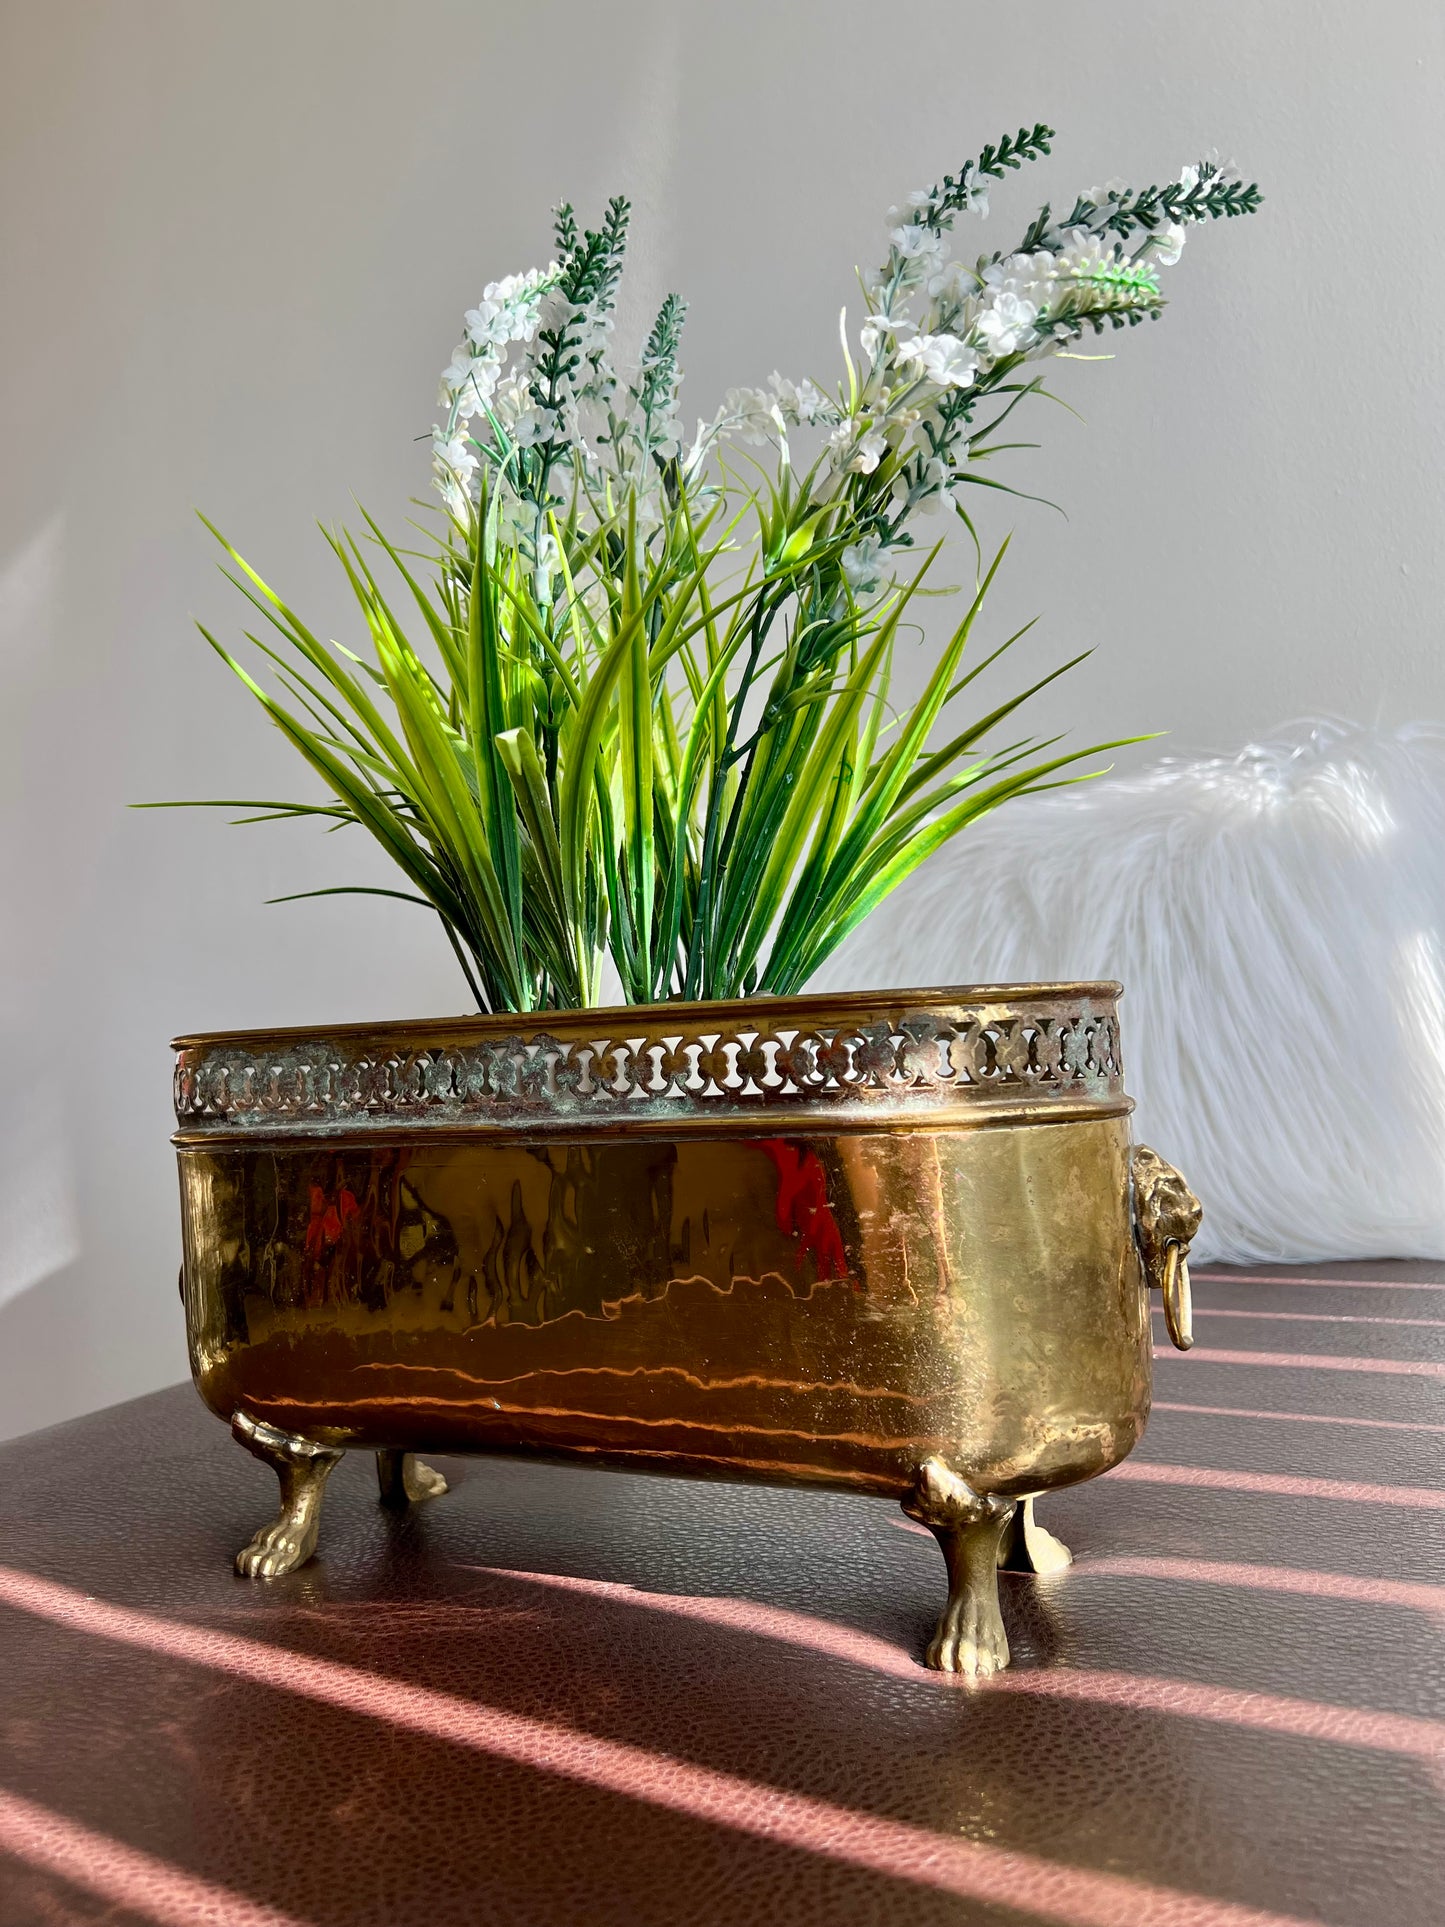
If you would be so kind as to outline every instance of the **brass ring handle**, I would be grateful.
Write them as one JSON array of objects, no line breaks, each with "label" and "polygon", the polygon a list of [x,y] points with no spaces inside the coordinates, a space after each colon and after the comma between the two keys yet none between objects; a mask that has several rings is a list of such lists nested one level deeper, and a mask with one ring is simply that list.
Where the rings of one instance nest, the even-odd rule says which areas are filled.
[{"label": "brass ring handle", "polygon": [[1146,1146],[1136,1145],[1131,1152],[1131,1189],[1133,1222],[1146,1286],[1161,1290],[1168,1336],[1177,1350],[1189,1350],[1193,1344],[1192,1305],[1187,1252],[1203,1215],[1199,1202],[1176,1170]]},{"label": "brass ring handle", "polygon": [[1192,1300],[1186,1247],[1171,1239],[1167,1246],[1161,1285],[1166,1326],[1171,1341],[1178,1350],[1187,1351],[1194,1343],[1192,1324]]}]

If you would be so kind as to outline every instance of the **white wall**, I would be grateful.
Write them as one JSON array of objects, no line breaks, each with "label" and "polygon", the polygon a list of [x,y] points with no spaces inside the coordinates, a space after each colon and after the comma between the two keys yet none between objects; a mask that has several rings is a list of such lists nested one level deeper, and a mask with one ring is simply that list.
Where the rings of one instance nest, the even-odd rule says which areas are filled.
[{"label": "white wall", "polygon": [[239,831],[210,816],[127,814],[138,797],[293,795],[307,783],[192,631],[192,613],[234,635],[240,615],[190,509],[201,505],[323,626],[344,610],[313,520],[347,515],[353,492],[392,524],[424,485],[434,379],[483,280],[546,257],[551,203],[631,191],[638,224],[635,315],[669,284],[690,296],[687,399],[694,414],[775,367],[833,377],[837,311],[878,246],[881,210],[1003,130],[1043,117],[1059,130],[1055,160],[998,196],[988,239],[1006,245],[1037,200],[1113,175],[1168,172],[1216,142],[1266,185],[1262,216],[1196,237],[1171,284],[1176,309],[1101,367],[1067,365],[1057,385],[1090,421],[1041,409],[1048,462],[1018,471],[1066,507],[1069,519],[988,497],[988,527],[1020,529],[999,613],[1042,611],[1037,661],[1098,647],[1049,713],[1094,736],[1167,727],[1183,745],[1230,745],[1303,711],[1388,719],[1445,715],[1441,608],[1442,13],[1424,0],[1222,0],[1189,10],[1130,0],[1108,7],[670,0],[487,7],[476,0],[247,0],[11,0],[0,19],[0,469],[0,1435],[61,1418],[184,1375],[166,1041],[179,1029],[439,1011],[463,1005],[444,940],[419,913],[357,901],[263,909],[268,894],[380,874],[366,849],[289,826]]}]

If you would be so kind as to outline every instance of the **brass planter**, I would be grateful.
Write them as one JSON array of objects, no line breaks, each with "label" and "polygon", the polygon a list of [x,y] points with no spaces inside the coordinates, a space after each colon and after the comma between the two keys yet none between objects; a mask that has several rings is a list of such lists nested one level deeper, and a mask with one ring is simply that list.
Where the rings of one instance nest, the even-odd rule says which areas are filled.
[{"label": "brass planter", "polygon": [[1068,1560],[1017,1501],[1107,1470],[1134,1447],[1150,1409],[1150,1283],[1165,1290],[1171,1336],[1188,1344],[1187,1247],[1200,1213],[1177,1173],[1131,1142],[1112,984],[813,997],[194,1037],[180,1040],[175,1083],[191,1369],[205,1402],[281,1475],[282,1511],[237,1559],[242,1572],[271,1577],[311,1556],[324,1481],[345,1447],[376,1450],[384,1498],[398,1504],[445,1488],[411,1453],[518,1450],[698,1476],[838,1486],[898,1498],[944,1544],[952,1595],[927,1658],[944,1669],[983,1674],[1007,1663],[994,1568]]}]

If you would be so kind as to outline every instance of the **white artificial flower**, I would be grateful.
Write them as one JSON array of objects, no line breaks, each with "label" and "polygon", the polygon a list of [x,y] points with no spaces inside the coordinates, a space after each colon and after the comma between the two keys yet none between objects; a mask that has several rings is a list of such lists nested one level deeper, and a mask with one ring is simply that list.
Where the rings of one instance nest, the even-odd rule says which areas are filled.
[{"label": "white artificial flower", "polygon": [[785,433],[785,424],[776,397],[766,390],[749,388],[731,389],[726,396],[723,413],[726,419],[748,443],[758,445]]},{"label": "white artificial flower", "polygon": [[542,292],[555,283],[558,270],[555,262],[544,270],[533,270],[488,284],[477,307],[466,311],[465,319],[467,338],[478,352],[492,355],[499,363],[511,343],[532,341],[537,330]]},{"label": "white artificial flower", "polygon": [[696,474],[707,458],[726,418],[724,409],[711,423],[699,417],[693,442],[681,460],[681,466],[685,477],[690,478]]},{"label": "white artificial flower", "polygon": [[441,390],[444,397],[455,394],[466,382],[470,376],[473,358],[469,352],[466,344],[462,343],[454,349],[449,362],[441,374]]},{"label": "white artificial flower", "polygon": [[877,589],[882,578],[886,548],[877,534],[864,535],[857,543],[845,546],[841,553],[840,564],[845,579],[856,594],[868,594]]},{"label": "white artificial flower", "polygon": [[1240,171],[1232,159],[1224,157],[1217,147],[1211,147],[1201,158],[1202,164],[1214,170],[1211,179],[1222,184],[1238,183],[1242,178]]},{"label": "white artificial flower", "polygon": [[852,420],[844,420],[829,439],[828,448],[845,472],[867,474],[874,472],[888,450],[887,437],[877,426],[869,426],[859,435]]},{"label": "white artificial flower", "polygon": [[855,424],[852,418],[845,418],[832,432],[825,445],[825,453],[829,460],[823,465],[824,476],[830,478],[845,472],[847,465],[846,458],[854,444]]},{"label": "white artificial flower", "polygon": [[869,428],[862,436],[849,466],[853,472],[864,474],[872,473],[887,452],[888,444],[885,434],[878,428]]},{"label": "white artificial flower", "polygon": [[510,339],[510,316],[505,305],[488,297],[497,284],[492,284],[477,307],[467,310],[464,316],[467,337],[478,350],[505,345]]},{"label": "white artificial flower", "polygon": [[972,332],[983,355],[995,360],[1031,348],[1037,339],[1035,325],[1048,306],[1059,270],[1056,258],[1044,249],[1033,254],[1019,253],[985,267],[982,272],[983,287]]},{"label": "white artificial flower", "polygon": [[[1051,260],[1047,280],[1052,281],[1072,280],[1104,282],[1116,280],[1126,265],[1119,244],[1111,238],[1080,228],[1065,231],[1062,248]],[[1038,305],[1046,306],[1047,296]]]},{"label": "white artificial flower", "polygon": [[[889,220],[910,225],[927,225],[930,216],[935,216],[940,204],[937,189],[922,189],[911,192],[904,207],[890,209]],[[967,182],[959,211],[978,214],[986,219],[989,209],[988,200],[989,184],[988,177],[973,173]]]},{"label": "white artificial flower", "polygon": [[563,439],[566,432],[559,411],[531,402],[507,426],[510,437],[520,447],[528,447]]},{"label": "white artificial flower", "polygon": [[547,289],[540,299],[537,312],[539,328],[555,334],[560,334],[574,321],[580,311],[558,286]]},{"label": "white artificial flower", "polygon": [[940,506],[952,478],[952,471],[948,463],[939,456],[920,460],[901,470],[893,482],[891,494],[895,506],[900,509],[920,509],[926,513],[935,513]]},{"label": "white artificial flower", "polygon": [[977,292],[980,279],[976,270],[956,261],[947,261],[926,281],[926,292],[935,303],[939,312],[944,313],[957,306]]},{"label": "white artificial flower", "polygon": [[[889,229],[890,244],[901,265],[894,296],[925,283],[940,272],[947,257],[947,247],[942,235],[919,223],[905,220]],[[900,213],[896,208],[890,216],[891,220]]]},{"label": "white artificial flower", "polygon": [[684,431],[680,414],[675,408],[653,419],[652,428],[652,450],[662,461],[672,461],[681,457]]},{"label": "white artificial flower", "polygon": [[510,373],[495,389],[491,404],[493,412],[506,427],[513,423],[531,403],[530,375],[521,369]]},{"label": "white artificial flower", "polygon": [[497,380],[499,364],[489,356],[470,356],[464,343],[454,350],[451,360],[442,373],[439,391],[439,405],[454,410],[457,418],[463,420],[469,419],[489,402]]},{"label": "white artificial flower", "polygon": [[941,387],[964,388],[973,383],[978,367],[978,353],[955,336],[944,333],[933,335],[918,335],[900,343],[894,353],[895,364]]},{"label": "white artificial flower", "polygon": [[468,438],[461,434],[449,434],[444,428],[436,427],[432,432],[434,458],[439,465],[466,479],[474,472],[478,465],[478,461]]},{"label": "white artificial flower", "polygon": [[836,419],[837,410],[824,394],[807,378],[795,383],[774,370],[769,385],[774,401],[785,422],[806,425]]},{"label": "white artificial flower", "polygon": [[[912,259],[941,252],[941,244],[938,236],[929,228],[915,221],[904,221],[890,228],[889,239],[892,246],[904,259]],[[890,221],[901,214],[901,209],[890,210]]]},{"label": "white artificial flower", "polygon": [[[1159,293],[1154,271],[1161,258],[1152,253],[1156,237],[1150,236],[1132,258],[1125,256],[1119,243],[1077,228],[1064,235],[1065,245],[1053,260],[1052,277],[1056,282],[1073,282],[1109,290],[1118,305],[1129,305],[1133,297],[1156,302]],[[1165,266],[1177,258],[1184,239],[1184,229],[1174,223],[1158,237]],[[1038,303],[1041,308],[1047,305],[1047,295]]]},{"label": "white artificial flower", "polygon": [[1175,265],[1180,258],[1186,238],[1187,230],[1183,224],[1171,221],[1161,232],[1150,236],[1146,244],[1147,256],[1151,265],[1162,267]]},{"label": "white artificial flower", "polygon": [[460,434],[449,434],[445,428],[437,427],[432,430],[434,469],[437,485],[449,509],[457,516],[464,515],[471,501],[470,488],[471,479],[478,466],[478,460],[467,438]]},{"label": "white artificial flower", "polygon": [[902,317],[896,317],[880,312],[870,312],[859,327],[859,341],[862,352],[870,361],[877,355],[880,346],[889,335],[895,336],[911,331],[913,324]]},{"label": "white artificial flower", "polygon": [[983,353],[995,360],[1009,356],[1031,344],[1034,325],[1040,311],[1036,303],[1005,287],[991,290],[980,310],[975,327]]}]

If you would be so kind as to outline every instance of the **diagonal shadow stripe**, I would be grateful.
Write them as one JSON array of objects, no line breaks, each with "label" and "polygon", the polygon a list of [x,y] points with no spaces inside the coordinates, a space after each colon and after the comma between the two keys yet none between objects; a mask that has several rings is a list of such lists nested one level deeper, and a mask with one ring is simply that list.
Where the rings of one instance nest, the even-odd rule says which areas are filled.
[{"label": "diagonal shadow stripe", "polygon": [[[1192,1308],[1194,1318],[1226,1318],[1281,1322],[1301,1322],[1440,1329],[1445,1329],[1445,1318],[1270,1310],[1199,1305],[1196,1301]],[[1151,1308],[1156,1317],[1163,1317],[1162,1305]]]},{"label": "diagonal shadow stripe", "polygon": [[49,1874],[131,1916],[141,1915],[159,1927],[307,1927],[294,1916],[246,1898],[4,1789],[0,1789],[0,1851],[41,1873]]},{"label": "diagonal shadow stripe", "polygon": [[[523,1583],[763,1637],[923,1687],[1092,1703],[1175,1717],[1186,1717],[1253,1731],[1315,1740],[1433,1762],[1445,1760],[1445,1722],[1172,1678],[1074,1667],[1010,1671],[972,1688],[954,1676],[931,1673],[893,1642],[813,1615],[733,1598],[652,1593],[617,1583],[569,1576],[483,1567],[471,1569]],[[1079,1571],[1124,1570],[1124,1566],[1095,1559]],[[1188,1565],[1194,1562],[1142,1561],[1141,1566]],[[926,1530],[901,1519],[893,1523],[906,1530]],[[1434,1610],[1445,1610],[1445,1589],[1441,1589]]]},{"label": "diagonal shadow stripe", "polygon": [[1445,1423],[1369,1418],[1357,1416],[1215,1406],[1154,1399],[1151,1406],[1153,1411],[1170,1411],[1201,1415],[1238,1417],[1247,1419],[1342,1426],[1352,1428],[1445,1434]]},{"label": "diagonal shadow stripe", "polygon": [[1312,1569],[1148,1555],[1100,1554],[1077,1558],[1072,1572],[1079,1578],[1126,1576],[1194,1583],[1357,1603],[1374,1607],[1405,1608],[1445,1619],[1445,1586],[1424,1582],[1397,1580],[1368,1575],[1351,1575]]},{"label": "diagonal shadow stripe", "polygon": [[1070,1866],[990,1844],[931,1832],[917,1824],[867,1814],[554,1722],[516,1714],[278,1647],[91,1599],[67,1586],[0,1566],[0,1602],[86,1636],[105,1639],[349,1712],[500,1760],[853,1868],[971,1900],[1031,1913],[1060,1927],[1278,1927],[1306,1927],[1296,1918],[1128,1877]]},{"label": "diagonal shadow stripe", "polygon": [[1116,1480],[1194,1487],[1299,1498],[1335,1500],[1379,1506],[1385,1505],[1432,1511],[1445,1511],[1445,1491],[1419,1487],[1375,1484],[1280,1474],[1179,1465],[1131,1458],[1111,1468],[1105,1477]]},{"label": "diagonal shadow stripe", "polygon": [[1196,1347],[1182,1355],[1166,1345],[1153,1347],[1153,1358],[1160,1362],[1182,1362],[1185,1357],[1194,1362],[1239,1364],[1301,1370],[1339,1371],[1445,1379],[1445,1362],[1389,1360],[1327,1354],[1298,1354]]},{"label": "diagonal shadow stripe", "polygon": [[1240,1284],[1277,1286],[1292,1289],[1329,1289],[1445,1292],[1445,1280],[1434,1282],[1415,1280],[1329,1278],[1298,1275],[1278,1275],[1270,1273],[1227,1273],[1191,1266],[1192,1277],[1198,1282],[1222,1285]]}]

